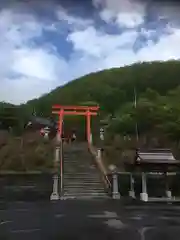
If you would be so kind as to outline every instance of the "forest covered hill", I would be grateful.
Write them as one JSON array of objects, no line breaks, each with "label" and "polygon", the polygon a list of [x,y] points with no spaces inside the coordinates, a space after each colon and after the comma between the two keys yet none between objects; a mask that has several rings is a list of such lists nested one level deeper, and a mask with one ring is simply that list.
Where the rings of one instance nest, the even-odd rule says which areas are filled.
[{"label": "forest covered hill", "polygon": [[137,94],[139,96],[149,88],[155,91],[161,95],[165,95],[169,91],[176,88],[180,83],[180,61],[169,61],[167,62],[157,62],[136,64],[120,68],[114,68],[112,69],[90,74],[70,82],[62,87],[57,88],[51,92],[37,99],[32,100],[26,103],[24,107],[28,107],[30,108],[35,107],[37,111],[45,115],[51,113],[51,106],[56,103],[67,104],[80,104],[88,102],[93,102],[98,103],[103,111],[108,114],[116,111],[125,103],[133,101],[134,97],[134,88],[136,88]]},{"label": "forest covered hill", "polygon": [[[140,63],[125,67],[112,69],[90,74],[68,83],[37,99],[32,100],[15,108],[15,110],[5,108],[5,103],[0,103],[0,119],[3,121],[5,115],[14,116],[16,117],[5,121],[10,123],[15,128],[19,128],[19,135],[22,134],[24,124],[35,109],[37,115],[47,117],[51,116],[51,108],[53,104],[74,105],[98,104],[100,107],[100,119],[106,121],[106,145],[110,148],[116,148],[121,149],[133,146],[138,143],[134,140],[137,134],[135,127],[138,122],[139,144],[152,145],[167,145],[171,144],[175,145],[177,150],[179,149],[180,129],[180,61],[169,61],[165,62]],[[136,109],[134,103],[135,97],[136,95]]]}]

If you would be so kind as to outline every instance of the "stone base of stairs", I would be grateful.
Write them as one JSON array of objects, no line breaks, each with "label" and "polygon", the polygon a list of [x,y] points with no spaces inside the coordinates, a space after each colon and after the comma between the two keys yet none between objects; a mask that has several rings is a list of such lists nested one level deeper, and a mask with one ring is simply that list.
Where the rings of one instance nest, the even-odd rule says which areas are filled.
[{"label": "stone base of stairs", "polygon": [[97,193],[98,192],[92,193],[82,193],[78,192],[80,193],[64,193],[64,195],[60,198],[61,200],[72,199],[96,199],[100,198],[103,199],[101,198],[105,199],[110,198],[105,192]]},{"label": "stone base of stairs", "polygon": [[82,195],[81,197],[81,195],[77,196],[72,196],[68,195],[70,196],[66,195],[68,196],[63,196],[58,199],[61,200],[75,200],[79,199],[80,200],[86,200],[101,199],[112,199],[110,197],[106,195],[102,196],[98,195],[100,196],[89,196],[91,195],[87,196],[83,195],[85,196]]}]

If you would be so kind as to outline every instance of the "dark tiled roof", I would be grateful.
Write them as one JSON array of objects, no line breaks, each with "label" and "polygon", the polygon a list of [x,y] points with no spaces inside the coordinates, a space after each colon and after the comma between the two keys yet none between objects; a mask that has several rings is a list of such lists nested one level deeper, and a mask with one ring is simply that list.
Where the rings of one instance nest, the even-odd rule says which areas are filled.
[{"label": "dark tiled roof", "polygon": [[55,127],[56,126],[55,123],[48,119],[40,117],[33,117],[31,120],[34,125],[35,123],[38,124],[50,127]]},{"label": "dark tiled roof", "polygon": [[166,149],[153,149],[151,150],[146,151],[144,150],[137,150],[136,154],[136,158],[135,161],[141,163],[169,163],[171,164],[176,163],[180,163],[180,162],[176,160],[171,151],[172,150]]}]

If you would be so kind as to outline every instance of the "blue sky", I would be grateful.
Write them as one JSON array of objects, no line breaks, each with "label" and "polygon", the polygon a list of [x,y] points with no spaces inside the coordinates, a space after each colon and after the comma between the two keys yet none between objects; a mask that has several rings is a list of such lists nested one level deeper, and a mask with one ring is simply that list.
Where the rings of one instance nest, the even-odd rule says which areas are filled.
[{"label": "blue sky", "polygon": [[171,1],[158,3],[157,1],[127,0],[89,0],[39,1],[35,0],[17,1],[7,1],[0,7],[0,65],[1,63],[0,76],[1,85],[0,92],[0,101],[6,101],[18,104],[37,97],[50,91],[55,88],[86,74],[104,69],[115,67],[120,67],[143,61],[152,61],[156,60],[165,61],[171,59],[179,59],[180,55],[180,35],[179,20],[180,4],[178,5]]}]

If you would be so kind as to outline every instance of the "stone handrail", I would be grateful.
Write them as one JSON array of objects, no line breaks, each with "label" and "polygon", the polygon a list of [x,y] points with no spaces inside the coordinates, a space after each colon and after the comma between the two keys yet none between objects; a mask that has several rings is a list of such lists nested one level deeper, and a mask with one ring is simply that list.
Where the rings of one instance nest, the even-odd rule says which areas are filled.
[{"label": "stone handrail", "polygon": [[111,188],[111,184],[108,178],[108,174],[107,174],[108,172],[104,165],[101,154],[101,150],[97,150],[95,147],[90,144],[89,145],[89,150],[94,157],[97,165],[100,171],[102,176],[103,176],[103,180],[107,189],[110,189]]}]

